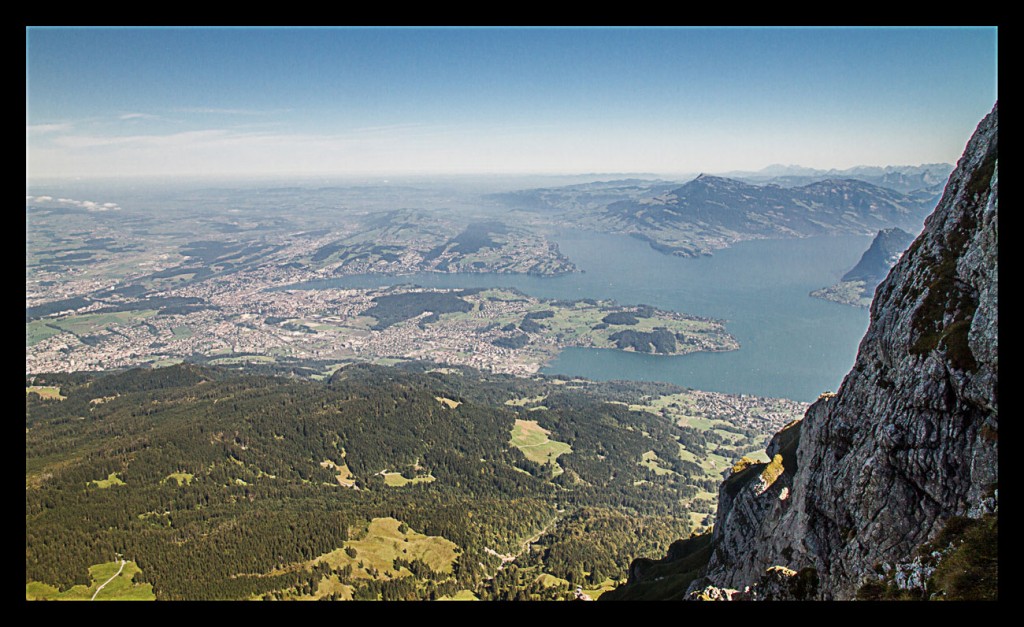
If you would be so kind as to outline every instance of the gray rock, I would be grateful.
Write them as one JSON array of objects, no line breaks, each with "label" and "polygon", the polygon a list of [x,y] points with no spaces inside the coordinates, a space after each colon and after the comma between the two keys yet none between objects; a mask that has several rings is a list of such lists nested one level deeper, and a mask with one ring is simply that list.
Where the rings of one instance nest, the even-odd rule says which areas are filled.
[{"label": "gray rock", "polygon": [[825,395],[810,407],[800,424],[777,434],[769,448],[772,453],[792,451],[780,476],[762,482],[767,464],[726,479],[720,490],[713,554],[707,569],[706,586],[744,590],[760,582],[768,567],[782,566],[794,571],[807,567],[815,569],[820,581],[815,597],[825,599],[852,599],[862,582],[875,576],[873,566],[894,563],[900,583],[911,586],[926,578],[925,567],[914,559],[914,549],[935,536],[949,516],[980,515],[995,507],[990,488],[997,480],[998,403],[998,261],[997,257],[998,209],[998,104],[979,125],[946,186],[943,196],[921,233],[879,287],[871,307],[871,324],[861,343],[855,365],[833,397]]}]

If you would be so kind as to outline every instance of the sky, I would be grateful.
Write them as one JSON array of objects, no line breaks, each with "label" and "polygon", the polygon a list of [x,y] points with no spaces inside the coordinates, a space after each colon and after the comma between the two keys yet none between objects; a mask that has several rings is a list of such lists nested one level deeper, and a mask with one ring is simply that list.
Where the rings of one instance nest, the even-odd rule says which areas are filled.
[{"label": "sky", "polygon": [[979,121],[997,100],[997,28],[537,28],[63,28],[26,28],[26,180],[127,177],[508,173],[686,173],[756,170],[776,163],[823,168],[956,162]]}]

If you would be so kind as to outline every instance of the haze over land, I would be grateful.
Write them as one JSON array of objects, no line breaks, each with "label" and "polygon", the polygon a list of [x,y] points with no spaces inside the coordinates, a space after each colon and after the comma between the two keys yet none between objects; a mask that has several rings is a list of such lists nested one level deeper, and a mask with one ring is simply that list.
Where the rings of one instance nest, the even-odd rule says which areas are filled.
[{"label": "haze over land", "polygon": [[[793,470],[795,425],[812,401],[830,398],[854,363],[869,312],[820,299],[863,305],[938,204],[971,130],[996,99],[995,28],[30,28],[26,40],[26,599],[593,599],[634,577],[634,566],[689,546],[707,553],[723,476]],[[927,291],[927,347],[960,347],[972,294],[941,304],[956,263],[944,256]],[[979,175],[958,174],[976,196],[998,183],[994,140]],[[784,426],[784,460],[764,446]],[[959,316],[944,330],[943,306]],[[968,219],[950,243],[980,223]]]},{"label": "haze over land", "polygon": [[822,169],[955,162],[975,124],[996,99],[996,31],[992,28],[338,28],[314,29],[250,28],[30,28],[27,32],[27,164],[29,177],[344,175],[374,173],[646,173],[669,174],[755,170],[781,163]]}]

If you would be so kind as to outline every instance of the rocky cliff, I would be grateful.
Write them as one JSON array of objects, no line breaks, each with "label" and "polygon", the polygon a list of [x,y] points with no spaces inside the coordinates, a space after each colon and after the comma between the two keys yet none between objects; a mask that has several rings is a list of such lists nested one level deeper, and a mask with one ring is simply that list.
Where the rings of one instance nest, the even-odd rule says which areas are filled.
[{"label": "rocky cliff", "polygon": [[[871,307],[871,320],[853,367],[836,394],[825,394],[809,408],[804,418],[778,433],[768,447],[769,464],[740,461],[720,488],[718,514],[705,575],[688,586],[690,597],[728,598],[734,589],[747,598],[853,599],[864,584],[921,561],[921,547],[939,536],[953,519],[978,518],[994,508],[997,483],[998,397],[997,325],[998,107],[979,124],[923,231],[879,287]],[[918,580],[932,571],[917,571]]]}]

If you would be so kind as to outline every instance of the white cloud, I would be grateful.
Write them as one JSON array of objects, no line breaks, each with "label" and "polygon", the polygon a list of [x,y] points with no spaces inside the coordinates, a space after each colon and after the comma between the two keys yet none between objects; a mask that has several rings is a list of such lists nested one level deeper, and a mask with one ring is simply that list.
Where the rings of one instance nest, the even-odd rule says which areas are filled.
[{"label": "white cloud", "polygon": [[79,200],[68,198],[58,198],[55,200],[50,196],[38,196],[26,195],[26,202],[47,203],[55,202],[61,204],[69,205],[83,208],[89,211],[103,211],[120,210],[121,208],[119,204],[112,202],[107,202],[101,203],[89,200]]},{"label": "white cloud", "polygon": [[70,130],[73,126],[69,123],[52,123],[50,124],[42,124],[26,125],[26,134],[33,133],[39,134],[46,133],[52,133]]},{"label": "white cloud", "polygon": [[290,111],[290,109],[264,110],[239,109],[227,108],[204,107],[190,107],[186,108],[178,108],[173,111],[183,113],[204,114],[241,115],[257,116],[260,115],[270,115]]},{"label": "white cloud", "polygon": [[161,117],[157,115],[137,112],[132,113],[126,113],[119,116],[119,120],[151,119],[161,119]]}]

